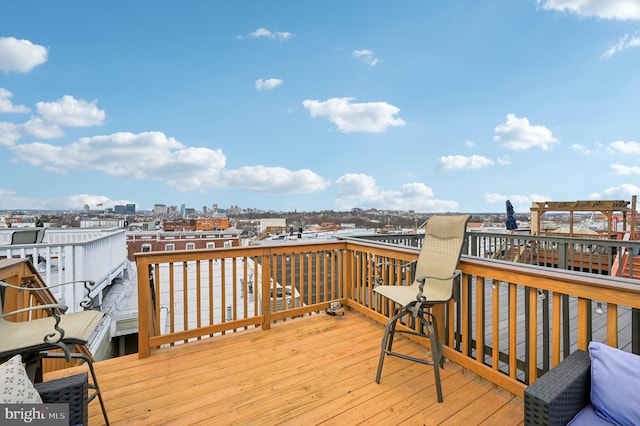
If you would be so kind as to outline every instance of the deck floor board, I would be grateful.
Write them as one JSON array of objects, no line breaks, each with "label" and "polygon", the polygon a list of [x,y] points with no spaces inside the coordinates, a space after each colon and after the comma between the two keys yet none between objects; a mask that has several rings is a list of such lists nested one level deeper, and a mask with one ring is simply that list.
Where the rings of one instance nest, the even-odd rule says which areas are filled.
[{"label": "deck floor board", "polygon": [[[276,323],[267,331],[255,329],[156,350],[149,358],[141,359],[134,355],[97,362],[95,365],[112,425],[151,425],[240,424],[244,425],[377,424],[521,424],[523,420],[523,400],[448,361],[441,373],[445,403],[437,404],[432,368],[393,357],[386,357],[380,385],[375,382],[383,326],[353,311],[342,317],[333,317],[322,314]],[[428,354],[424,348],[400,335],[394,345],[394,349],[417,356]],[[90,403],[90,425],[104,424],[98,402]],[[76,367],[47,374],[46,379],[74,374],[87,367]]]}]

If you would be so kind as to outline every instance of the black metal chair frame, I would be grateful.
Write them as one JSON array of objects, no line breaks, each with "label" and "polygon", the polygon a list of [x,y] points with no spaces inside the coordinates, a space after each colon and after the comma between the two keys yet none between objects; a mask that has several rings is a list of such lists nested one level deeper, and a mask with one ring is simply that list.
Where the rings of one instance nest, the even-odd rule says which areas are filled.
[{"label": "black metal chair frame", "polygon": [[[88,397],[87,403],[98,397],[105,423],[108,426],[109,422],[106,409],[98,383],[92,359],[89,355],[73,351],[73,347],[79,344],[86,344],[87,342],[78,341],[65,337],[65,331],[60,325],[61,317],[68,309],[67,305],[57,304],[46,304],[20,309],[8,313],[0,308],[0,318],[17,314],[43,310],[47,310],[50,316],[54,318],[55,322],[52,332],[44,336],[42,343],[37,346],[0,354],[0,358],[7,359],[16,354],[20,353],[26,366],[26,370],[31,380],[35,383],[42,382],[42,374],[41,367],[43,358],[64,358],[68,363],[73,359],[82,360],[88,365],[93,382],[88,384],[88,388],[94,391]],[[3,291],[0,295],[0,303],[4,304],[4,288],[10,288],[21,291],[45,291],[51,287],[38,287],[16,286],[3,282],[0,287]],[[82,280],[59,284],[58,286],[78,282],[84,283],[87,296],[80,302],[81,307],[87,309],[91,307],[93,303],[92,299],[88,296],[94,281]],[[58,348],[63,352],[51,352]]]}]

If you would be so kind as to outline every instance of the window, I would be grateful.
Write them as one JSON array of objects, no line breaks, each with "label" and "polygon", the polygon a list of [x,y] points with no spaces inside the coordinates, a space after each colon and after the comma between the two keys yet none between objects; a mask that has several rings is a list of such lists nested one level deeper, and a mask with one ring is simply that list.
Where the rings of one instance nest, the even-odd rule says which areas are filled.
[{"label": "window", "polygon": [[232,246],[232,241],[228,240],[224,242],[224,247],[227,248],[231,248]]},{"label": "window", "polygon": [[175,249],[175,245],[173,244],[166,244],[165,247],[165,251],[174,251]]},{"label": "window", "polygon": [[215,243],[213,242],[207,242],[206,244],[206,248],[209,249],[214,249],[215,247]]},{"label": "window", "polygon": [[186,250],[195,250],[195,243],[186,243]]},{"label": "window", "polygon": [[142,252],[150,252],[152,251],[152,247],[151,244],[143,244],[141,247]]}]

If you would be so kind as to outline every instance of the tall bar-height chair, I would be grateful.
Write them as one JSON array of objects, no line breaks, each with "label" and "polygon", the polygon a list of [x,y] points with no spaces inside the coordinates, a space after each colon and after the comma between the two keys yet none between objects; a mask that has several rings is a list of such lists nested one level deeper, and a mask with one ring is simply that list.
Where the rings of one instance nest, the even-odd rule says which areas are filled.
[{"label": "tall bar-height chair", "polygon": [[[443,401],[439,370],[443,365],[443,347],[438,337],[436,319],[429,310],[436,304],[446,304],[453,296],[454,281],[461,275],[457,269],[465,239],[465,234],[469,215],[435,215],[428,220],[423,244],[415,268],[415,277],[411,285],[379,285],[373,291],[391,300],[397,307],[394,314],[387,323],[381,344],[381,351],[375,383],[380,383],[385,354],[424,364],[433,365],[438,403]],[[393,340],[396,333],[410,334],[430,339],[431,359],[416,358],[392,350]],[[420,332],[402,328],[396,328],[397,322],[409,314],[419,325]]]},{"label": "tall bar-height chair", "polygon": [[[73,359],[80,359],[88,364],[93,383],[88,386],[95,391],[88,398],[89,402],[97,396],[102,410],[106,425],[109,425],[108,417],[93,365],[92,357],[87,353],[73,352],[74,346],[87,344],[90,337],[100,322],[104,314],[96,310],[87,310],[66,314],[68,307],[57,303],[52,303],[24,308],[9,312],[4,312],[4,304],[7,290],[22,291],[48,291],[49,287],[15,286],[0,280],[0,362],[4,362],[17,354],[21,355],[31,380],[36,381],[37,370],[41,364],[41,360],[45,358],[64,358],[68,363]],[[87,296],[80,304],[83,308],[91,308],[92,300]],[[23,321],[9,321],[5,317],[15,317],[19,315],[28,317]],[[79,281],[85,283],[87,294],[93,282],[89,281]],[[50,316],[43,316],[42,311],[46,312]]]}]

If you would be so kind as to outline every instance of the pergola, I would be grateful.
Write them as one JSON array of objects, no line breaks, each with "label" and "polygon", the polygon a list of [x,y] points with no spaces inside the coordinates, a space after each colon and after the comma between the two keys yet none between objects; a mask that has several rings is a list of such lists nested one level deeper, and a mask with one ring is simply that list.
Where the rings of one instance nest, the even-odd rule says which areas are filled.
[{"label": "pergola", "polygon": [[[622,200],[594,200],[533,202],[531,209],[531,233],[534,235],[539,235],[541,231],[541,216],[548,212],[569,212],[570,217],[569,226],[569,236],[573,236],[574,222],[574,212],[597,212],[601,213],[607,217],[607,235],[609,239],[616,233],[612,226],[614,213],[623,213],[623,231],[627,231],[627,214],[631,212],[631,223],[635,225],[636,196],[633,196],[631,202]],[[630,203],[633,206],[629,207]]]}]

